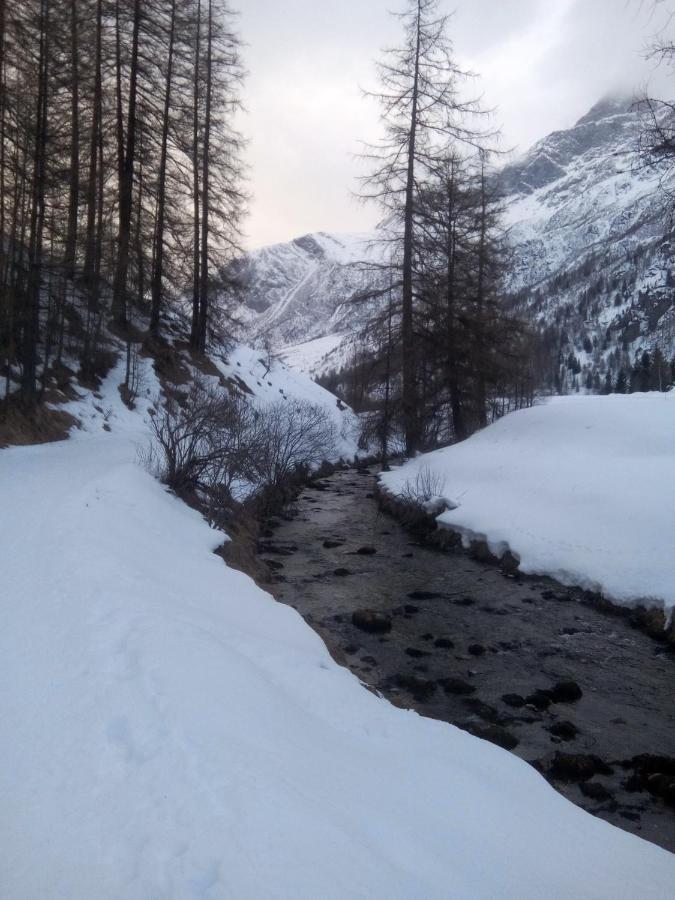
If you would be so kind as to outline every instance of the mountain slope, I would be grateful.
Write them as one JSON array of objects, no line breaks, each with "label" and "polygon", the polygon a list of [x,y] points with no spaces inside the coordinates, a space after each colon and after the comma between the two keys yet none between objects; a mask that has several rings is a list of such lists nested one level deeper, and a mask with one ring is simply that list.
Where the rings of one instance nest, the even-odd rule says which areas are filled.
[{"label": "mountain slope", "polygon": [[641,125],[639,116],[628,101],[610,98],[600,102],[570,130],[555,132],[536,144],[522,160],[506,168],[502,174],[506,200],[506,213],[513,253],[507,285],[513,295],[516,310],[539,326],[552,328],[564,362],[570,353],[575,357],[574,371],[567,376],[567,388],[594,378],[619,368],[631,366],[638,352],[658,346],[669,356],[675,352],[675,320],[672,285],[670,228],[667,192],[675,186],[675,178],[671,173],[662,184],[658,173],[637,167],[636,151]]},{"label": "mountain slope", "polygon": [[[639,115],[624,98],[608,98],[597,104],[573,128],[552,133],[500,173],[505,201],[505,221],[513,253],[506,287],[514,310],[546,331],[552,355],[559,354],[563,368],[556,373],[559,389],[589,386],[599,389],[608,370],[615,379],[620,368],[629,369],[643,349],[660,348],[668,359],[675,353],[674,273],[671,269],[671,247],[666,190],[675,188],[675,175],[660,183],[659,174],[636,167],[636,149],[641,125]],[[349,361],[349,340],[373,306],[351,302],[383,276],[373,266],[385,253],[372,244],[374,235],[334,235],[321,233],[251,253],[237,267],[244,285],[245,337],[260,344],[268,335],[290,364],[316,374]]]},{"label": "mountain slope", "polygon": [[[236,264],[233,274],[244,286],[244,318],[246,338],[260,346],[268,343],[276,350],[332,335],[354,333],[367,319],[374,303],[358,299],[381,278],[376,268],[384,253],[369,234],[335,234],[319,233],[302,237],[286,244],[278,244],[252,252]],[[327,347],[318,352],[320,357]]]}]

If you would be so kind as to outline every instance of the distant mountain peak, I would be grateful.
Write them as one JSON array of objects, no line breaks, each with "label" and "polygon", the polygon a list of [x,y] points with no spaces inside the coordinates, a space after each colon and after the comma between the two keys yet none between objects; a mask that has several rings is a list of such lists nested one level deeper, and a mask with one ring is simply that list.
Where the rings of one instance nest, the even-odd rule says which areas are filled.
[{"label": "distant mountain peak", "polygon": [[616,115],[632,113],[635,102],[635,98],[632,94],[616,92],[606,95],[593,105],[589,111],[576,122],[574,128],[591,123],[597,123]]}]

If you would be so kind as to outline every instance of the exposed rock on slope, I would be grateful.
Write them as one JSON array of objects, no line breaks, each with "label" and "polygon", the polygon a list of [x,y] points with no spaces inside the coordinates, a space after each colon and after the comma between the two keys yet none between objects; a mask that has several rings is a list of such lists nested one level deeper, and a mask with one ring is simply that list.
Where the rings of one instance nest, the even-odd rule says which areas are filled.
[{"label": "exposed rock on slope", "polygon": [[[675,174],[661,183],[657,173],[636,167],[640,118],[627,99],[608,98],[597,104],[570,129],[552,133],[501,173],[505,196],[506,220],[514,250],[507,286],[517,311],[548,332],[549,346],[560,355],[559,387],[600,387],[608,369],[614,377],[621,368],[629,369],[638,353],[659,347],[669,359],[675,352],[675,313],[669,218],[665,188],[675,189]],[[245,281],[246,337],[260,344],[268,335],[290,364],[313,374],[347,363],[350,355],[347,339],[363,323],[371,305],[353,302],[383,274],[375,268],[386,252],[372,244],[374,235],[335,235],[320,233],[252,252],[238,264],[238,275]]]}]

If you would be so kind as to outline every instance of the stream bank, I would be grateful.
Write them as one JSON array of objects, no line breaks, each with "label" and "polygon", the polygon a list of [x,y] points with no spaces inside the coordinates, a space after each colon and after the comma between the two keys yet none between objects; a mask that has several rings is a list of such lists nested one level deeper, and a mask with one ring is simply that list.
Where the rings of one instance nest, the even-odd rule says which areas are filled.
[{"label": "stream bank", "polygon": [[458,726],[502,746],[538,768],[558,790],[578,805],[619,826],[675,852],[674,782],[675,778],[675,669],[673,651],[632,627],[628,619],[583,603],[549,579],[512,577],[457,550],[442,552],[417,541],[375,503],[375,476],[368,470],[347,469],[317,481],[303,490],[292,509],[259,542],[259,553],[271,574],[272,590],[278,600],[295,607],[324,640],[336,659],[354,672],[364,684],[398,705]]}]

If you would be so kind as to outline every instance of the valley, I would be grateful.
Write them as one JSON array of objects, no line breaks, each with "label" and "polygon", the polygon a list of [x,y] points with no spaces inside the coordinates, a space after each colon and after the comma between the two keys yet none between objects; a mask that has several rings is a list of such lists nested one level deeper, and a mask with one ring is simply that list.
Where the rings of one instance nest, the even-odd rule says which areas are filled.
[{"label": "valley", "polygon": [[[272,572],[273,592],[280,601],[295,608],[326,643],[335,659],[352,670],[361,682],[396,705],[450,723],[505,748],[536,767],[567,799],[621,828],[675,852],[675,816],[664,800],[649,793],[638,762],[641,755],[670,756],[675,745],[675,713],[672,702],[675,674],[674,652],[631,627],[628,620],[579,601],[573,593],[548,579],[507,577],[496,567],[475,561],[460,550],[442,552],[424,545],[389,516],[379,511],[373,496],[375,471],[350,468],[308,485],[293,509],[260,544],[260,553]],[[355,619],[366,608],[381,617],[381,629]],[[552,701],[545,695],[555,684],[574,688]]]}]

